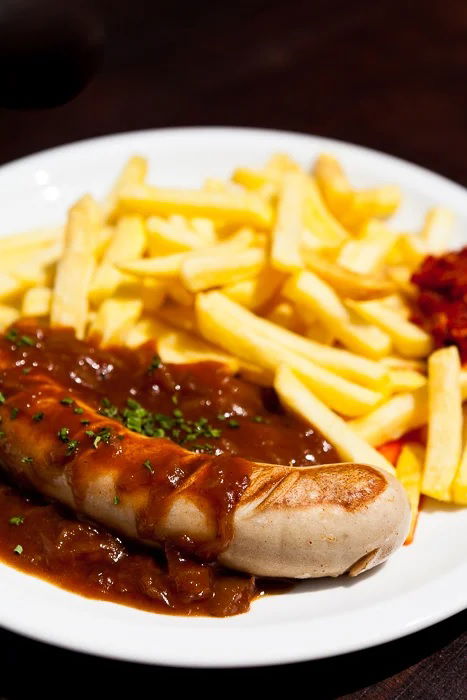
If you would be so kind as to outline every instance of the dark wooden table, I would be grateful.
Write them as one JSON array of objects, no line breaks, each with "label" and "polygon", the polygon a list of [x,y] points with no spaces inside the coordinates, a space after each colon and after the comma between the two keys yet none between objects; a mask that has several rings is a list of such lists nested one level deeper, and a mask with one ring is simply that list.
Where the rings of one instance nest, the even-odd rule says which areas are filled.
[{"label": "dark wooden table", "polygon": [[[0,163],[38,150],[90,136],[134,129],[176,125],[238,125],[281,128],[340,138],[386,151],[434,169],[467,185],[467,3],[463,0],[238,0],[234,2],[129,0],[93,0],[109,35],[101,71],[79,97],[62,108],[37,112],[0,111]],[[255,681],[266,689],[281,685],[320,697],[458,699],[467,697],[467,613],[462,613],[414,636],[376,648],[330,660],[275,668],[207,672],[144,667],[97,659],[39,644],[5,631],[0,633],[3,667],[0,676],[0,698],[28,697],[47,688],[48,696],[97,697],[98,692],[120,697],[126,688],[158,695],[169,681],[177,691],[191,688],[199,692],[234,687],[247,692]],[[53,683],[62,674],[69,679],[65,687]]]}]

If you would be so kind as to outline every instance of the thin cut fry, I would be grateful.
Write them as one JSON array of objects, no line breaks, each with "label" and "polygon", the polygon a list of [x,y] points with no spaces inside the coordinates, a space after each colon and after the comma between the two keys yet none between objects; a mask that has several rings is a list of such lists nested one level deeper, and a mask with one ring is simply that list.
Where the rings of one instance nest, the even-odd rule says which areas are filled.
[{"label": "thin cut fry", "polygon": [[428,378],[428,407],[429,413],[427,446],[422,486],[422,493],[440,500],[449,501],[451,497],[451,485],[456,473],[461,458],[462,442],[462,401],[460,381],[460,359],[457,347],[453,347],[439,349],[431,355],[428,362],[429,371]]},{"label": "thin cut fry", "polygon": [[381,279],[373,276],[356,273],[328,260],[323,256],[309,250],[302,251],[302,253],[305,264],[309,269],[331,285],[340,294],[345,297],[358,300],[363,300],[374,299],[392,294],[396,289],[395,283],[389,280]]},{"label": "thin cut fry", "polygon": [[227,223],[237,225],[250,225],[262,228],[270,228],[272,224],[272,210],[261,198],[253,193],[212,192],[201,190],[181,190],[165,188],[159,188],[147,185],[125,186],[120,192],[119,199],[119,207],[120,213],[134,213],[146,216],[154,215],[165,216],[175,213],[190,217],[207,217]]},{"label": "thin cut fry", "polygon": [[323,322],[340,342],[354,352],[363,354],[373,359],[378,359],[389,353],[391,348],[391,340],[388,334],[376,327],[352,318],[332,287],[310,271],[299,273],[288,280],[283,289],[283,295],[296,302],[299,309],[309,310]]},{"label": "thin cut fry", "polygon": [[372,275],[378,272],[397,240],[398,234],[390,230],[382,223],[376,220],[372,220],[366,223],[362,235],[357,239],[348,241],[342,248],[337,259],[337,263],[343,267],[358,274]]},{"label": "thin cut fry", "polygon": [[416,443],[407,443],[402,449],[396,465],[396,476],[405,488],[409,500],[411,512],[411,519],[409,531],[406,539],[405,544],[409,544],[412,542],[418,517],[424,459],[424,450],[422,446]]},{"label": "thin cut fry", "polygon": [[383,398],[381,393],[365,388],[346,380],[272,340],[258,329],[258,317],[254,323],[248,317],[256,318],[246,310],[238,307],[241,313],[227,309],[238,306],[219,293],[212,292],[207,294],[199,294],[196,301],[196,314],[199,330],[205,338],[229,351],[234,348],[237,355],[264,368],[274,370],[281,364],[287,364],[300,372],[301,376],[326,403],[343,414],[351,416],[362,415]]},{"label": "thin cut fry", "polygon": [[363,318],[367,321],[374,324],[379,327],[391,337],[395,347],[402,355],[409,357],[424,357],[430,353],[432,346],[432,340],[429,334],[414,324],[401,317],[398,313],[388,308],[380,302],[376,301],[357,302],[348,300],[347,304],[351,308]]},{"label": "thin cut fry", "polygon": [[427,253],[434,255],[441,255],[448,251],[450,245],[454,218],[452,212],[448,209],[441,207],[434,207],[427,212],[423,228],[420,235],[425,244]]},{"label": "thin cut fry", "polygon": [[274,386],[280,398],[290,410],[297,413],[305,420],[309,422],[315,427],[335,446],[343,460],[358,463],[374,465],[394,474],[394,468],[384,457],[356,435],[345,421],[332,411],[301,381],[293,370],[286,366],[280,366],[277,371]]},{"label": "thin cut fry", "polygon": [[142,301],[139,299],[108,299],[103,302],[99,308],[95,319],[89,331],[89,336],[96,335],[100,336],[102,345],[115,345],[122,344],[131,329],[137,321],[142,311]]},{"label": "thin cut fry", "polygon": [[117,223],[114,235],[107,249],[101,262],[95,272],[90,286],[89,295],[91,301],[96,304],[109,297],[114,293],[123,278],[121,271],[115,265],[127,259],[137,259],[143,254],[146,244],[146,235],[142,219],[136,216],[121,217]]},{"label": "thin cut fry", "polygon": [[182,364],[207,361],[218,362],[225,365],[232,373],[236,373],[240,367],[239,361],[231,355],[224,353],[214,346],[204,341],[189,333],[179,330],[175,330],[171,333],[168,333],[159,339],[157,344],[159,355],[164,362]]},{"label": "thin cut fry", "polygon": [[266,255],[264,250],[260,248],[252,248],[241,251],[228,253],[224,255],[204,256],[199,255],[185,260],[181,265],[180,274],[183,283],[189,291],[194,292],[205,290],[214,287],[221,286],[226,283],[233,283],[254,277],[259,273],[266,263]]},{"label": "thin cut fry", "polygon": [[15,308],[11,306],[0,304],[0,329],[2,331],[16,321],[20,315],[20,312]]},{"label": "thin cut fry", "polygon": [[225,295],[234,301],[247,308],[253,310],[257,309],[265,305],[273,296],[277,291],[285,277],[279,272],[270,267],[265,267],[253,278],[230,284],[223,286],[222,291]]},{"label": "thin cut fry", "polygon": [[35,287],[26,291],[23,297],[21,311],[23,316],[39,317],[46,316],[49,314],[52,295],[52,290],[47,287]]},{"label": "thin cut fry", "polygon": [[66,227],[64,253],[57,267],[51,307],[50,325],[60,325],[73,327],[78,338],[83,338],[86,325],[88,308],[88,291],[95,265],[95,261],[93,253],[94,242],[100,228],[101,213],[99,208],[91,196],[87,195],[77,202],[70,210]]},{"label": "thin cut fry", "polygon": [[144,183],[147,173],[148,165],[146,159],[140,156],[131,156],[122,169],[112,189],[108,195],[102,206],[103,216],[104,220],[108,220],[112,221],[115,217],[115,210],[118,203],[119,196],[122,189],[129,185],[136,185]]},{"label": "thin cut fry", "polygon": [[459,467],[452,484],[452,499],[456,504],[463,505],[467,505],[467,409],[465,407],[463,415],[463,451]]},{"label": "thin cut fry", "polygon": [[283,271],[295,271],[304,266],[300,253],[300,243],[304,226],[303,222],[304,204],[306,193],[306,183],[304,175],[298,172],[290,172],[284,176],[279,195],[276,223],[273,232],[271,255],[271,264],[277,269]]}]

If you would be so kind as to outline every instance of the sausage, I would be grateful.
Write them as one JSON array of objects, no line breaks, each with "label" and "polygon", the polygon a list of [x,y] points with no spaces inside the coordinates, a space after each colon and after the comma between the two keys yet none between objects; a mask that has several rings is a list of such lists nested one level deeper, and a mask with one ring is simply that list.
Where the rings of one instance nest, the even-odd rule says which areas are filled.
[{"label": "sausage", "polygon": [[187,549],[206,559],[214,559],[234,569],[260,576],[304,578],[358,574],[382,562],[403,543],[408,531],[410,514],[407,498],[399,482],[390,474],[368,465],[342,463],[324,466],[294,467],[259,464],[237,457],[193,453],[164,438],[150,438],[131,432],[116,421],[99,414],[82,401],[76,400],[74,411],[62,403],[64,388],[46,373],[36,373],[9,394],[0,409],[2,436],[0,440],[0,463],[17,483],[28,486],[123,535],[154,546],[173,544]]}]

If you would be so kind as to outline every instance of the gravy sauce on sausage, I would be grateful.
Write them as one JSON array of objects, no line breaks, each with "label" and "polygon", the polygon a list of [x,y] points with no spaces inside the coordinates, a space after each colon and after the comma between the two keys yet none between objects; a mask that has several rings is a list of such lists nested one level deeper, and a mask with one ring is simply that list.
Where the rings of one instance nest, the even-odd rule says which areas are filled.
[{"label": "gravy sauce on sausage", "polygon": [[[51,478],[68,467],[75,499],[85,492],[87,475],[101,466],[118,462],[120,474],[114,508],[149,482],[153,497],[138,525],[139,534],[157,531],[157,523],[174,490],[205,462],[206,470],[190,497],[199,500],[214,519],[212,541],[199,543],[180,537],[178,541],[165,542],[165,554],[148,550],[35,495],[5,483],[0,484],[0,557],[11,565],[89,597],[110,600],[152,611],[177,614],[225,616],[247,611],[251,600],[266,588],[251,577],[230,572],[215,564],[216,555],[226,547],[231,536],[232,511],[248,486],[251,468],[248,460],[287,465],[309,465],[339,462],[337,451],[317,431],[294,416],[284,412],[273,390],[263,388],[231,375],[222,365],[209,362],[186,365],[163,364],[150,343],[135,350],[123,348],[101,349],[96,342],[77,341],[70,329],[51,329],[29,320],[13,325],[0,340],[0,398],[5,420],[29,420],[31,441],[41,440],[41,430],[56,437],[56,447],[48,457]],[[166,458],[135,463],[131,453],[125,454],[125,439],[119,425],[157,440],[154,446],[170,441]],[[56,398],[54,405],[41,412],[41,393],[46,392],[48,377],[63,388],[63,395]],[[0,431],[0,463],[11,458],[12,451],[25,453],[19,459],[29,459],[27,445],[11,445]],[[98,426],[83,424],[80,400],[99,413],[102,419]],[[84,446],[91,456],[73,471],[73,457]],[[193,453],[182,458],[178,444]]]}]

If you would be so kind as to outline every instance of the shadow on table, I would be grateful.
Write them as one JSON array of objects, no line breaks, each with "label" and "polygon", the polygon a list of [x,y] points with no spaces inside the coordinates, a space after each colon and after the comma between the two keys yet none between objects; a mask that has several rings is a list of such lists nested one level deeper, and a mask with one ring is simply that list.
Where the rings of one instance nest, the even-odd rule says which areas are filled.
[{"label": "shadow on table", "polygon": [[234,692],[237,697],[244,697],[266,691],[271,687],[288,688],[289,693],[304,693],[316,699],[334,698],[374,684],[401,672],[446,646],[467,629],[467,610],[428,629],[398,640],[363,651],[317,661],[261,668],[197,670],[150,666],[114,661],[68,651],[30,640],[5,630],[0,630],[2,669],[0,676],[0,700],[14,700],[18,698],[89,698],[150,697],[157,698],[183,694],[193,696],[214,694],[218,697]]}]

